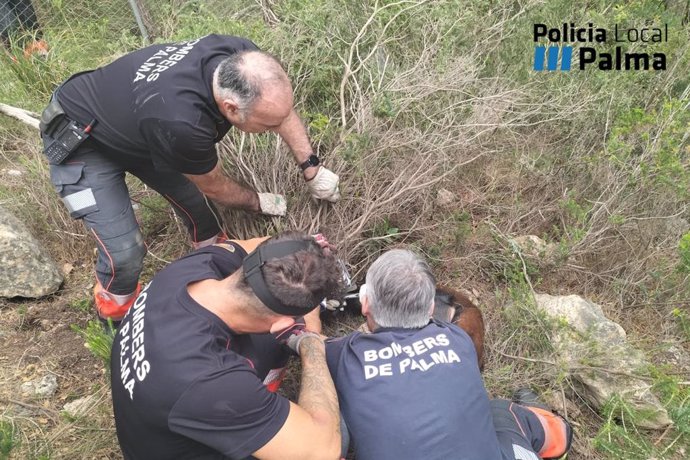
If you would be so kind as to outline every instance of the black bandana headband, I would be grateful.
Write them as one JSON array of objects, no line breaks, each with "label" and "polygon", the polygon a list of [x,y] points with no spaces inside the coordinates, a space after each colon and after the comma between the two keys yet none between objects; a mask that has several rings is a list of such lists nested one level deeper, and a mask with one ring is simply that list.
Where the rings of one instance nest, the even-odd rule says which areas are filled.
[{"label": "black bandana headband", "polygon": [[248,284],[256,296],[270,309],[274,312],[282,315],[291,316],[302,316],[305,312],[305,308],[294,307],[285,305],[270,292],[265,282],[261,268],[264,264],[270,260],[284,257],[309,248],[311,243],[307,241],[284,241],[260,246],[251,253],[246,256],[243,261],[243,268],[244,276]]}]

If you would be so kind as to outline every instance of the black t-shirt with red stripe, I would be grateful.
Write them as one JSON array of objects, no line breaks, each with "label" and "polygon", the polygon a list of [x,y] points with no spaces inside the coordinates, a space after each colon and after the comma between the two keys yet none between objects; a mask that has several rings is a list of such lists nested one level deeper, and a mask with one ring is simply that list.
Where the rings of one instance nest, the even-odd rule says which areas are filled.
[{"label": "black t-shirt with red stripe", "polygon": [[188,174],[203,174],[213,169],[217,162],[215,145],[227,132],[231,125],[221,114],[213,97],[212,86],[213,72],[221,61],[237,51],[259,49],[250,41],[242,38],[219,35],[209,35],[198,39],[183,42],[153,45],[128,54],[103,67],[71,78],[59,89],[58,100],[69,117],[85,125],[93,119],[98,120],[91,133],[96,146],[114,160],[126,164],[139,164],[151,161],[157,169],[173,170]]},{"label": "black t-shirt with red stripe", "polygon": [[270,335],[240,335],[235,333],[218,317],[192,299],[185,287],[194,281],[225,278],[240,267],[246,252],[234,243],[223,243],[194,252],[162,269],[143,290],[124,319],[114,339],[111,362],[111,377],[113,404],[118,437],[125,459],[242,459],[248,457],[274,437],[286,421],[289,411],[289,400],[267,390],[262,382],[274,363],[261,361],[255,355],[261,352],[256,345],[267,341]]}]

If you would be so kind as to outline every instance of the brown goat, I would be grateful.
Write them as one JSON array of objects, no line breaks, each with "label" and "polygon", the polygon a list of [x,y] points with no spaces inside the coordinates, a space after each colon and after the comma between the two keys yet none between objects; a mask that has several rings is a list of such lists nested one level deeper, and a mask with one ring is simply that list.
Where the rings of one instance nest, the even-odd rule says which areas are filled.
[{"label": "brown goat", "polygon": [[460,292],[451,288],[445,286],[437,285],[433,318],[441,321],[452,322],[464,330],[470,337],[474,344],[476,350],[480,371],[484,369],[484,356],[483,351],[485,330],[482,313],[479,309],[467,296]]}]

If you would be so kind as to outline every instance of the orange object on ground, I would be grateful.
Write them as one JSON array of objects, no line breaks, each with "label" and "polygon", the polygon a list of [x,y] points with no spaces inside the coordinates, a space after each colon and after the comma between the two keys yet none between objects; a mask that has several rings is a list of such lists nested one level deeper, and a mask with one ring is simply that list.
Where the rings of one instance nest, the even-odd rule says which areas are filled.
[{"label": "orange object on ground", "polygon": [[33,55],[44,56],[48,54],[49,49],[47,44],[44,40],[40,39],[41,40],[34,40],[25,46],[24,51],[24,58],[28,58]]}]

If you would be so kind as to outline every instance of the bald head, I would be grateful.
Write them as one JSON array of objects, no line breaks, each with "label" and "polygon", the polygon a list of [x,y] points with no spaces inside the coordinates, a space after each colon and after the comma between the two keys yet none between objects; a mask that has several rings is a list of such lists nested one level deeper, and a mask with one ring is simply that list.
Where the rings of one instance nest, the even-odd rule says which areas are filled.
[{"label": "bald head", "polygon": [[[259,51],[240,51],[230,56],[221,62],[214,73],[213,89],[215,98],[221,111],[236,127],[249,132],[260,132],[270,128],[284,119],[292,108],[292,88],[287,75],[279,61],[269,54]],[[256,119],[246,123],[251,114]]]},{"label": "bald head", "polygon": [[219,65],[214,76],[214,85],[220,96],[225,99],[234,99],[242,110],[249,110],[254,102],[261,97],[268,90],[274,90],[291,91],[289,80],[279,61],[269,54],[259,51],[240,51],[223,60]]}]

